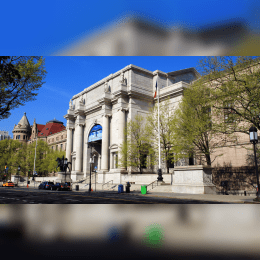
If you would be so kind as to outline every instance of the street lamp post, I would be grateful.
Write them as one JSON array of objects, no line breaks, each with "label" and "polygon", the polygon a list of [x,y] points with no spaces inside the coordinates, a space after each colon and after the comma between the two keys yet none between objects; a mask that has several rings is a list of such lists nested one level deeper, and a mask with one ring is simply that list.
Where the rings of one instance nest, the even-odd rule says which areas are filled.
[{"label": "street lamp post", "polygon": [[66,157],[63,161],[63,165],[65,172],[65,184],[66,182],[66,172],[68,165],[68,161]]},{"label": "street lamp post", "polygon": [[249,129],[250,138],[250,142],[253,143],[254,150],[255,164],[255,168],[257,180],[257,195],[256,200],[259,200],[259,179],[258,170],[256,154],[256,145],[258,142],[257,128],[253,126]]},{"label": "street lamp post", "polygon": [[88,143],[88,148],[90,148],[91,149],[90,154],[90,162],[89,160],[90,164],[90,174],[89,189],[89,194],[91,191],[91,171],[92,165],[94,162],[94,158],[92,156],[92,148],[93,146],[91,142]]},{"label": "street lamp post", "polygon": [[17,187],[18,185],[18,184],[20,177],[19,175],[21,167],[20,166],[19,164],[18,169],[18,174]]}]

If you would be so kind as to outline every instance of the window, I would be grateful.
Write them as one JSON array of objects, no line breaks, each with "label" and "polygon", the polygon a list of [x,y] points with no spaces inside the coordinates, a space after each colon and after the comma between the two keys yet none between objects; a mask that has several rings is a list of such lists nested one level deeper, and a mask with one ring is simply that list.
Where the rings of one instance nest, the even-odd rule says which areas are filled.
[{"label": "window", "polygon": [[63,134],[61,137],[61,141],[63,138]]},{"label": "window", "polygon": [[54,149],[53,145],[52,147],[52,151]]},{"label": "window", "polygon": [[25,134],[23,137],[24,141],[25,139]]},{"label": "window", "polygon": [[18,135],[17,134],[16,139],[20,139],[20,135]]},{"label": "window", "polygon": [[227,123],[231,123],[235,121],[234,114],[235,116],[235,113],[233,109],[232,109],[234,106],[232,102],[225,102],[224,105],[224,121]]},{"label": "window", "polygon": [[60,150],[64,149],[63,148],[63,144],[60,145]]},{"label": "window", "polygon": [[56,145],[56,150],[58,150],[58,145]]},{"label": "window", "polygon": [[56,141],[60,140],[58,139],[60,138],[56,137]]}]

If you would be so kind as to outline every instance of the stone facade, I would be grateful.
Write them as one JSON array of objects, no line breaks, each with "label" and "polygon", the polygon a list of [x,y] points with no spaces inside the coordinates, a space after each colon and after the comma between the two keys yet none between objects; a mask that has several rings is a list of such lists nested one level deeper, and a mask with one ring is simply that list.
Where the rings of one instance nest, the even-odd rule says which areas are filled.
[{"label": "stone facade", "polygon": [[30,144],[36,140],[36,136],[40,140],[44,141],[54,150],[61,150],[66,151],[67,132],[63,123],[55,119],[47,122],[46,125],[41,124],[37,124],[35,119],[33,125],[30,125],[25,112],[24,112],[24,115],[18,124],[19,125],[15,125],[13,132],[13,139],[22,142]]},{"label": "stone facade", "polygon": [[52,148],[50,149],[57,150],[61,150],[66,151],[67,132],[66,130],[65,130],[63,130],[57,133],[53,134],[47,136],[46,140],[47,144]]},{"label": "stone facade", "polygon": [[[73,97],[69,105],[69,109],[64,117],[67,119],[67,145],[66,156],[72,163],[72,180],[80,179],[87,176],[90,170],[90,152],[91,146],[93,146],[94,160],[94,164],[99,172],[99,181],[103,182],[112,177],[120,181],[120,174],[127,170],[123,168],[117,168],[117,162],[119,158],[118,150],[124,139],[124,130],[128,122],[133,119],[138,114],[145,116],[149,113],[149,109],[158,101],[154,96],[156,81],[160,92],[160,103],[165,101],[169,96],[172,109],[176,107],[181,99],[184,88],[188,87],[190,82],[195,79],[200,75],[193,68],[167,73],[157,70],[153,72],[133,65],[129,65],[116,73],[112,74],[89,87]],[[94,142],[88,142],[91,131],[96,124],[102,126],[102,139]],[[156,174],[156,168],[151,171]]]}]

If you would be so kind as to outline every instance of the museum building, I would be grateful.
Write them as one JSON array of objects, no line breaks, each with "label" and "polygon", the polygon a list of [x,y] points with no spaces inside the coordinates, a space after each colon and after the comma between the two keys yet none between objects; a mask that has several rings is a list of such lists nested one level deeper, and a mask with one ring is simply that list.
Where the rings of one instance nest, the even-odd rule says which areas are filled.
[{"label": "museum building", "polygon": [[54,118],[54,119],[49,121],[45,124],[37,124],[35,119],[33,125],[30,124],[25,112],[18,124],[14,126],[13,132],[13,139],[22,142],[20,143],[25,143],[30,144],[36,140],[36,139],[45,141],[49,145],[52,150],[61,150],[66,151],[66,138],[67,133],[66,128],[62,122]]},{"label": "museum building", "polygon": [[[116,183],[120,183],[132,173],[127,169],[118,167],[119,148],[124,139],[124,130],[128,122],[134,119],[137,114],[142,115],[144,118],[149,112],[150,108],[156,104],[157,100],[154,96],[156,81],[160,92],[160,102],[164,102],[169,97],[171,106],[175,108],[182,97],[184,88],[188,87],[190,83],[198,78],[199,74],[194,68],[190,68],[166,73],[158,70],[153,72],[131,64],[117,72],[110,75],[85,89],[72,97],[67,113],[64,117],[67,121],[67,143],[66,156],[72,165],[71,177],[73,181],[86,178],[90,171],[91,150],[94,157],[94,161],[93,168],[98,170],[98,182],[103,183],[112,180]],[[158,169],[148,169],[154,175]]]}]

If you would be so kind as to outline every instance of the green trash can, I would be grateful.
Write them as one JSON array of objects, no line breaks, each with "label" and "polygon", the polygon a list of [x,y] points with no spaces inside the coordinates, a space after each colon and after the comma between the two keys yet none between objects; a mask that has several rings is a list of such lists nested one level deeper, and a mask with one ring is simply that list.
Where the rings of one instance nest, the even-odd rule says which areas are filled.
[{"label": "green trash can", "polygon": [[146,194],[147,192],[147,186],[146,185],[142,185],[141,188],[141,194]]}]

